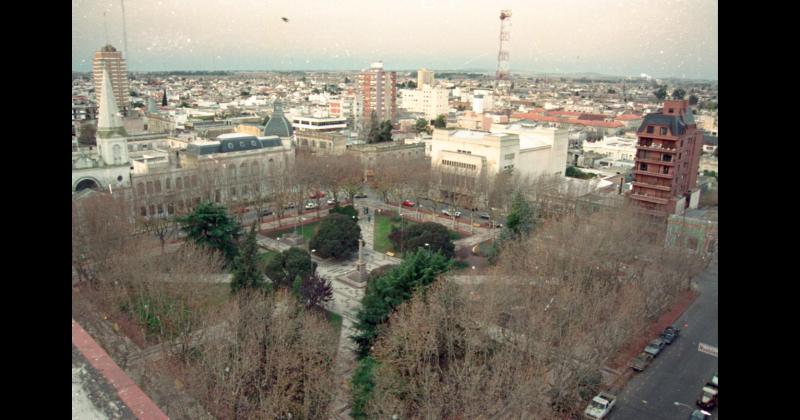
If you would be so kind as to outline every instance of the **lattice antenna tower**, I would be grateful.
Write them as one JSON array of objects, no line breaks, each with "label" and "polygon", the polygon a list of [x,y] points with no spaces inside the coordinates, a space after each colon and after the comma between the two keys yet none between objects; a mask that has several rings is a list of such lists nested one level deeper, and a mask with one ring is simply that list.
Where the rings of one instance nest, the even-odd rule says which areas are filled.
[{"label": "lattice antenna tower", "polygon": [[505,9],[500,12],[500,28],[498,60],[496,75],[496,80],[498,81],[510,79],[509,65],[509,48],[511,24],[511,10]]}]

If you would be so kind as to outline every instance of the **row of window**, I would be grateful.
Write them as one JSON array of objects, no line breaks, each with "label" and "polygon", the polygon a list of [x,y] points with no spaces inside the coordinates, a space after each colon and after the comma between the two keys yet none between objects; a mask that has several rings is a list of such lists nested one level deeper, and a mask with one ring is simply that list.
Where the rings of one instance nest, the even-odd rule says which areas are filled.
[{"label": "row of window", "polygon": [[466,163],[447,160],[443,160],[442,159],[441,164],[445,166],[449,166],[459,168],[472,170],[476,170],[477,166],[473,164],[468,164]]},{"label": "row of window", "polygon": [[[668,133],[668,129],[665,127],[659,127],[659,134],[662,135],[667,135]],[[647,126],[646,132],[651,134],[654,133],[654,126]]]}]

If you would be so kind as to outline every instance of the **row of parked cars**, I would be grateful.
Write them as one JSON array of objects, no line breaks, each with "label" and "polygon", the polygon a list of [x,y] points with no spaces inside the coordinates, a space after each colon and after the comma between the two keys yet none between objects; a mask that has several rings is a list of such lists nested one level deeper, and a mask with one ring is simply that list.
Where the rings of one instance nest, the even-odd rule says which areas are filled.
[{"label": "row of parked cars", "polygon": [[669,325],[661,334],[660,337],[655,339],[648,343],[644,350],[631,362],[630,367],[635,371],[640,372],[647,368],[652,363],[653,359],[659,355],[664,350],[665,346],[670,344],[676,340],[680,334],[680,330]]}]

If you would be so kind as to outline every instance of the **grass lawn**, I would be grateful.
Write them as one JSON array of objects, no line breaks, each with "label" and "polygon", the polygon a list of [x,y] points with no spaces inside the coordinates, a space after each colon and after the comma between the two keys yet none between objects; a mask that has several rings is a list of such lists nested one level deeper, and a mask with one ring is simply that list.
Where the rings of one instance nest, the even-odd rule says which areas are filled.
[{"label": "grass lawn", "polygon": [[[316,221],[311,223],[300,226],[297,227],[297,232],[302,234],[307,244],[311,239],[316,229],[320,222]],[[293,228],[289,228],[271,232],[266,235],[269,237],[275,239],[283,235],[295,232],[295,228],[291,227]]]},{"label": "grass lawn", "polygon": [[[375,214],[374,241],[374,247],[375,251],[383,253],[389,251],[397,253],[394,249],[388,237],[391,232],[393,226],[400,227],[400,223],[396,223],[391,221],[392,216],[381,214]],[[454,241],[460,239],[461,235],[457,232],[448,229],[450,239]],[[411,221],[404,218],[405,226],[409,227],[420,222]],[[443,224],[446,228],[448,226]]]},{"label": "grass lawn", "polygon": [[262,252],[259,253],[259,258],[264,262],[273,255],[277,255],[280,253],[279,252],[262,248]]}]

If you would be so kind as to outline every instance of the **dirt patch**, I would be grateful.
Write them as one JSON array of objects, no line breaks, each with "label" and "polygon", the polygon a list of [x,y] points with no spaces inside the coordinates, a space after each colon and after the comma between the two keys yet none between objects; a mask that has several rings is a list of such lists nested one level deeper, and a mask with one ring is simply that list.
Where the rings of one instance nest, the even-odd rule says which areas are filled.
[{"label": "dirt patch", "polygon": [[668,326],[674,324],[698,296],[697,292],[690,289],[680,295],[671,309],[660,316],[659,319],[646,328],[646,334],[638,339],[633,341],[619,352],[616,358],[609,366],[615,369],[621,369],[626,368],[630,360],[642,351],[649,341],[656,337]]}]

